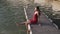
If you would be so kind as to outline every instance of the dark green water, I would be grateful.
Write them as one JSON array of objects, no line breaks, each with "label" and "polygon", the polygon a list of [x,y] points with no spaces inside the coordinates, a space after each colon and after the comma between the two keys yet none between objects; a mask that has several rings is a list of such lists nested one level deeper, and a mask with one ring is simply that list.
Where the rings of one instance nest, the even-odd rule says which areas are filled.
[{"label": "dark green water", "polygon": [[[0,34],[22,34],[26,33],[26,31],[24,32],[25,31],[21,31],[21,29],[20,29],[16,26],[16,22],[21,22],[25,21],[25,17],[23,9],[23,6],[19,6],[18,4],[18,6],[14,6],[9,3],[5,0],[4,1],[2,0],[0,2]],[[25,30],[25,26],[21,26],[21,28],[24,28],[22,30],[24,29]]]}]

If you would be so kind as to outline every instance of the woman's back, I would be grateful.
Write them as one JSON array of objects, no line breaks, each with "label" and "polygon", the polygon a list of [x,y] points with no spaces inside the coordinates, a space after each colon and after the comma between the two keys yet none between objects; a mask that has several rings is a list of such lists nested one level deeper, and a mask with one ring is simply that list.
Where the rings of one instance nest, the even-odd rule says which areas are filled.
[{"label": "woman's back", "polygon": [[34,12],[33,18],[29,21],[32,23],[37,23],[38,19],[38,15],[37,12],[38,14],[37,10],[36,12]]}]

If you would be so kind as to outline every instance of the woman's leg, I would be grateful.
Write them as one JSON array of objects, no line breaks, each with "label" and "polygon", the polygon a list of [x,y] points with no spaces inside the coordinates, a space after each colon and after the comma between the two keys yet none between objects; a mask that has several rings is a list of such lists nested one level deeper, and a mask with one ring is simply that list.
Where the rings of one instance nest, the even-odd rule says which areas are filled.
[{"label": "woman's leg", "polygon": [[23,25],[27,25],[30,24],[30,21],[25,21],[27,22],[16,23],[17,26]]},{"label": "woman's leg", "polygon": [[28,26],[29,23],[30,25],[30,21],[25,21],[27,22],[17,23],[16,24],[17,26],[24,25],[25,25],[27,30],[27,34],[29,33]]}]

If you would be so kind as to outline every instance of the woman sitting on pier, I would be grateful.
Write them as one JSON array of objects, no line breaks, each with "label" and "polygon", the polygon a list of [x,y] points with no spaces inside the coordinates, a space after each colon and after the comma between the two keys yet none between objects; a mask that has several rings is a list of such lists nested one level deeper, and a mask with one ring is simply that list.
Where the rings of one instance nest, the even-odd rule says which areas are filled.
[{"label": "woman sitting on pier", "polygon": [[25,22],[19,23],[15,23],[18,25],[23,24],[27,25],[28,24],[37,24],[38,20],[38,16],[39,17],[41,12],[39,8],[39,6],[35,7],[34,11],[33,18]]}]

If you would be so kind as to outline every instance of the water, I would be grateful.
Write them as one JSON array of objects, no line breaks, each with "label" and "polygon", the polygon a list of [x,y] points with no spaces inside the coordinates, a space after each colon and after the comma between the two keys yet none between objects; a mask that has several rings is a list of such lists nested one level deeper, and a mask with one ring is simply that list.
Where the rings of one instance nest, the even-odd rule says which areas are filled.
[{"label": "water", "polygon": [[[21,34],[26,33],[26,31],[21,31],[21,29],[18,29],[20,28],[16,26],[16,22],[21,22],[25,21],[25,17],[23,9],[23,6],[18,5],[14,5],[10,3],[5,0],[1,0],[0,3],[0,34]],[[23,28],[25,30],[26,29],[25,26],[26,25],[21,26],[21,28]],[[24,33],[22,33],[22,32],[23,32]]]}]

